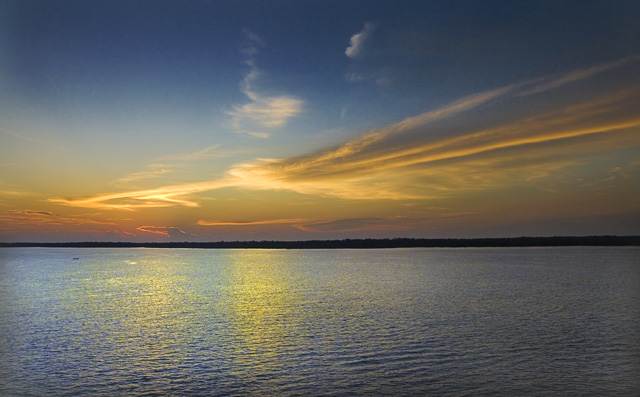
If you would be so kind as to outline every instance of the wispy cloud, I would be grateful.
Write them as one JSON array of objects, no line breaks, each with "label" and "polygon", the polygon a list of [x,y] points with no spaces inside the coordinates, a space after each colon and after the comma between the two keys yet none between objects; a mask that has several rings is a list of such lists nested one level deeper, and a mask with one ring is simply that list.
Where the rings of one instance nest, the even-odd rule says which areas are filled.
[{"label": "wispy cloud", "polygon": [[0,132],[28,142],[46,145],[50,145],[51,143],[38,138],[33,137],[23,133],[19,133],[14,131],[2,128],[0,128]]},{"label": "wispy cloud", "polygon": [[233,110],[226,112],[231,118],[231,124],[234,130],[239,133],[244,133],[261,138],[269,138],[271,130],[284,126],[289,119],[299,114],[302,110],[304,102],[297,98],[287,95],[268,96],[260,93],[255,89],[255,84],[261,73],[257,67],[254,58],[258,51],[258,46],[264,45],[262,40],[252,32],[245,30],[245,37],[249,43],[242,48],[242,53],[247,56],[245,63],[250,67],[250,71],[244,78],[241,85],[241,92],[249,98],[250,102],[233,106]]},{"label": "wispy cloud", "polygon": [[[607,152],[608,148],[640,145],[638,138],[640,118],[635,111],[640,104],[640,87],[632,86],[604,95],[590,97],[587,89],[583,98],[541,110],[529,106],[536,97],[520,96],[538,82],[527,82],[468,96],[443,106],[363,134],[341,145],[310,154],[280,159],[261,159],[232,166],[221,179],[186,185],[176,185],[147,190],[110,194],[86,198],[54,199],[50,200],[65,205],[96,208],[128,209],[174,205],[198,206],[197,193],[228,187],[257,190],[285,190],[302,194],[353,200],[422,200],[440,198],[459,192],[529,183],[556,175],[562,169],[581,166],[585,153]],[[508,119],[501,117],[504,109],[498,106],[519,106],[521,116]],[[246,225],[251,223],[210,221],[209,225]],[[566,75],[564,81],[569,81],[574,72]],[[491,124],[485,121],[490,117],[497,118]],[[477,117],[482,108],[482,117]]]},{"label": "wispy cloud", "polygon": [[197,163],[203,161],[228,157],[238,154],[252,152],[245,149],[231,150],[220,150],[220,144],[216,144],[195,152],[170,155],[160,157],[156,159],[158,162],[150,164],[146,166],[147,170],[134,172],[113,181],[112,184],[117,185],[131,185],[139,182],[168,176],[170,174],[175,174],[177,169],[191,167]]},{"label": "wispy cloud", "polygon": [[7,186],[6,186],[1,190],[0,191],[0,197],[4,197],[6,198],[8,197],[15,198],[30,197],[37,196],[37,194],[33,192],[28,191],[18,188],[14,188]]},{"label": "wispy cloud", "polygon": [[630,63],[640,61],[640,55],[635,55],[612,62],[584,69],[574,71],[568,74],[559,77],[546,79],[530,88],[522,91],[519,95],[522,96],[527,96],[544,92],[578,81],[590,78],[600,73],[620,67]]},{"label": "wispy cloud", "polygon": [[114,181],[113,180],[113,184],[118,185],[125,185],[134,182],[140,181],[140,180],[158,177],[166,174],[170,172],[170,170],[165,168],[160,168],[162,169],[158,169],[147,171],[143,171],[132,173]]},{"label": "wispy cloud", "polygon": [[212,158],[218,158],[227,156],[230,154],[227,152],[219,151],[218,148],[222,145],[216,144],[195,152],[171,155],[161,157],[160,160],[169,161],[194,161]]},{"label": "wispy cloud", "polygon": [[210,181],[201,183],[167,186],[158,188],[102,195],[85,198],[52,198],[47,201],[69,206],[88,208],[105,209],[134,210],[140,208],[154,208],[175,206],[198,207],[198,202],[189,199],[189,195],[231,186],[237,186],[237,184],[225,179]]},{"label": "wispy cloud", "polygon": [[283,225],[307,232],[321,233],[352,232],[362,231],[371,232],[413,230],[417,227],[423,228],[433,221],[440,220],[445,218],[462,217],[470,217],[478,215],[474,212],[449,212],[445,209],[439,209],[434,211],[432,216],[428,217],[414,217],[398,216],[376,217],[349,218],[327,219],[307,219],[303,218],[283,219],[277,219],[254,221],[243,221],[239,222],[231,221],[207,221],[201,220],[197,222],[198,225],[216,227],[244,227],[251,228],[255,226],[272,225]]},{"label": "wispy cloud", "polygon": [[[341,165],[343,168],[354,161],[358,153],[392,135],[471,109],[495,98],[509,91],[510,87],[470,96],[439,109],[408,118],[399,123],[373,131],[334,149],[310,156],[304,156],[288,159],[264,159],[254,163],[243,163],[230,168],[227,177],[219,180],[186,185],[177,185],[154,189],[104,195],[87,198],[73,199],[55,198],[50,201],[66,205],[94,208],[127,209],[181,205],[194,207],[198,206],[197,202],[184,198],[193,194],[225,187],[238,186],[252,189],[291,190],[306,194],[323,194],[360,199],[371,198],[419,198],[414,195],[400,195],[392,190],[386,189],[378,183],[367,189],[361,189],[359,194],[354,194],[353,189],[340,190],[345,187],[345,181],[336,185],[330,176],[337,171],[335,167]],[[325,176],[327,182],[323,183],[315,176]],[[357,181],[363,178],[355,172],[353,178]],[[305,174],[309,179],[305,180]]]},{"label": "wispy cloud", "polygon": [[590,186],[603,187],[611,183],[619,181],[626,183],[637,184],[637,182],[633,179],[640,180],[640,160],[636,160],[612,168],[608,170],[607,174],[598,179],[586,183]]},{"label": "wispy cloud", "polygon": [[171,226],[138,226],[136,230],[157,235],[158,235],[172,239],[188,238],[193,236],[192,234],[188,233],[177,227]]},{"label": "wispy cloud", "polygon": [[14,210],[8,211],[0,212],[0,229],[11,229],[32,228],[36,226],[50,225],[54,226],[59,225],[114,225],[114,223],[109,221],[96,220],[91,218],[72,216],[64,216],[47,211],[25,210]]},{"label": "wispy cloud", "polygon": [[364,47],[366,42],[372,34],[375,28],[374,24],[370,22],[366,22],[362,30],[351,37],[349,44],[345,51],[346,56],[353,59],[362,56]]},{"label": "wispy cloud", "polygon": [[294,226],[302,231],[315,232],[328,232],[332,233],[339,232],[346,232],[365,231],[369,232],[382,231],[392,231],[407,230],[417,223],[417,219],[410,219],[403,217],[370,217],[366,218],[348,218],[302,223]]},{"label": "wispy cloud", "polygon": [[306,221],[306,219],[298,218],[291,219],[278,219],[255,221],[213,221],[199,220],[196,224],[203,226],[251,226],[262,225],[285,224],[298,224]]},{"label": "wispy cloud", "polygon": [[257,162],[236,165],[228,173],[237,180],[246,181],[255,189],[274,189],[291,190],[305,194],[330,195],[343,198],[366,199],[378,199],[383,198],[394,199],[423,197],[409,193],[401,193],[395,190],[391,184],[383,184],[379,178],[379,162],[389,156],[393,156],[397,147],[392,150],[386,145],[381,151],[376,147],[396,135],[422,127],[432,123],[472,109],[505,95],[513,90],[515,85],[470,96],[454,102],[441,108],[408,118],[400,122],[369,132],[338,147],[311,155],[282,159],[264,159]]}]

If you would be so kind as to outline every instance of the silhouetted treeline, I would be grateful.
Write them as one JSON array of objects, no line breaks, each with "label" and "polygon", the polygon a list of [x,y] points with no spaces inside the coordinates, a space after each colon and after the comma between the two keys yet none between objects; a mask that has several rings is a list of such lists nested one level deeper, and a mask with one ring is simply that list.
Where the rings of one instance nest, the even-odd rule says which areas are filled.
[{"label": "silhouetted treeline", "polygon": [[357,249],[425,247],[429,248],[486,247],[533,247],[566,246],[640,246],[640,236],[606,236],[566,236],[544,237],[490,238],[481,238],[461,239],[457,238],[435,239],[402,238],[384,239],[354,239],[332,240],[278,241],[229,241],[207,242],[153,242],[143,243],[121,242],[79,242],[57,243],[0,243],[0,247],[57,247],[98,248],[120,248],[135,247],[158,248],[244,249]]}]

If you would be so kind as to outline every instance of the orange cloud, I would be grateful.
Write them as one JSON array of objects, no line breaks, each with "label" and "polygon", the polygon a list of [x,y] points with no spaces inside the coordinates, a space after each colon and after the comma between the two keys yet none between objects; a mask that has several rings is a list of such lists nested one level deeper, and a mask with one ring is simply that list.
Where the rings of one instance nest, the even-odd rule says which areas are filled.
[{"label": "orange cloud", "polygon": [[0,229],[7,229],[30,228],[36,225],[109,225],[114,225],[114,223],[109,221],[102,221],[89,218],[65,216],[60,215],[47,211],[19,210],[0,212]]},{"label": "orange cloud", "polygon": [[178,238],[182,237],[184,238],[189,237],[192,235],[185,232],[178,227],[168,226],[140,226],[135,229],[143,232],[155,234],[160,235],[164,237],[171,238]]},{"label": "orange cloud", "polygon": [[197,202],[189,200],[183,197],[197,193],[236,185],[225,180],[209,181],[201,183],[168,186],[160,188],[95,196],[87,198],[68,199],[64,198],[52,198],[47,201],[69,206],[100,209],[109,209],[132,210],[139,208],[147,208],[166,207],[178,205],[190,207],[199,207]]},{"label": "orange cloud", "polygon": [[[587,153],[604,152],[623,143],[632,146],[640,145],[639,133],[640,121],[636,111],[640,105],[640,87],[632,86],[603,95],[589,96],[588,89],[581,102],[572,101],[532,114],[527,112],[534,97],[529,95],[535,82],[526,82],[468,96],[444,106],[366,133],[337,147],[306,155],[279,159],[261,159],[232,166],[221,179],[190,184],[168,186],[153,189],[101,195],[88,198],[57,198],[49,200],[64,205],[93,208],[132,210],[138,208],[177,206],[198,207],[197,193],[231,187],[255,190],[286,190],[308,195],[326,196],[352,200],[422,200],[440,197],[447,192],[495,187],[517,181],[523,183],[548,176],[561,169],[582,164]],[[504,106],[508,98],[520,111],[520,117],[495,122],[483,128],[474,128],[476,119],[468,113],[483,106],[487,115],[495,117],[502,110],[490,105],[500,103]],[[544,86],[544,90],[553,90],[572,82],[584,81],[598,73],[636,61],[640,57],[633,57],[599,67],[570,73]],[[257,223],[200,221],[202,226],[233,226],[274,223],[287,223],[298,220],[285,219],[281,221],[262,221]],[[432,132],[436,121],[439,133]],[[538,85],[536,89],[541,92],[543,86]]]},{"label": "orange cloud", "polygon": [[298,218],[294,219],[277,219],[273,220],[251,221],[242,222],[226,221],[210,221],[200,220],[196,223],[199,225],[206,226],[250,226],[261,225],[284,224],[295,224],[300,223],[306,221],[305,219]]}]

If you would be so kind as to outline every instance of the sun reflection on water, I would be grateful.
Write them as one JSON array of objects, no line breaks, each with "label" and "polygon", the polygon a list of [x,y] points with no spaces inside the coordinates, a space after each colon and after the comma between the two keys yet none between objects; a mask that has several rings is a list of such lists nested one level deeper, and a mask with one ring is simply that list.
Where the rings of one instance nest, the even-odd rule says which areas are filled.
[{"label": "sun reflection on water", "polygon": [[[541,394],[559,394],[571,381],[579,394],[630,395],[637,387],[637,311],[629,310],[638,280],[637,251],[567,249],[523,250],[384,250],[371,255],[371,251],[123,250],[82,250],[82,261],[65,260],[65,251],[30,251],[30,263],[16,262],[4,268],[0,349],[5,359],[0,367],[0,395],[318,395],[329,391],[338,394],[451,394],[494,394],[500,390],[515,394],[536,383]],[[464,379],[463,389],[449,380]],[[614,385],[620,393],[604,393]],[[541,365],[550,365],[547,372],[540,372]]]},{"label": "sun reflection on water", "polygon": [[[86,312],[104,314],[100,318],[94,318],[88,327],[101,333],[92,349],[97,362],[111,369],[112,382],[131,376],[146,384],[148,390],[159,390],[168,386],[152,383],[164,378],[160,374],[174,373],[173,383],[195,382],[198,377],[205,378],[215,372],[224,372],[231,383],[234,379],[242,385],[259,385],[264,392],[280,390],[286,382],[293,383],[311,368],[315,341],[310,330],[317,321],[317,312],[305,310],[304,282],[291,271],[291,261],[273,252],[244,250],[236,252],[219,252],[208,266],[192,267],[188,263],[170,262],[153,256],[137,261],[125,261],[99,278],[86,278],[84,287]],[[120,373],[112,372],[118,361],[127,362],[127,370]],[[285,357],[299,357],[295,366]],[[200,368],[192,367],[197,362]]]},{"label": "sun reflection on water", "polygon": [[244,251],[240,253],[235,253],[229,279],[229,306],[227,312],[235,341],[233,345],[235,350],[233,354],[238,371],[246,372],[248,368],[256,379],[267,380],[276,380],[287,375],[287,366],[283,359],[290,351],[299,348],[304,311],[300,310],[303,304],[300,291],[292,282],[292,274],[288,271],[287,263],[276,260],[277,256],[270,256],[269,260],[259,251]]},{"label": "sun reflection on water", "polygon": [[[117,382],[120,377],[133,377],[142,383],[149,382],[153,375],[174,369],[181,364],[177,360],[185,335],[189,335],[189,327],[188,316],[183,315],[189,311],[188,298],[190,294],[185,288],[185,276],[179,272],[170,264],[153,258],[138,262],[126,261],[110,274],[100,278],[89,279],[85,291],[90,292],[90,299],[85,300],[89,312],[103,314],[98,318],[90,319],[96,322],[88,327],[101,333],[100,337],[92,339],[96,342],[93,348],[96,364],[110,368],[111,382]],[[127,372],[114,371],[119,361],[127,363]]]}]

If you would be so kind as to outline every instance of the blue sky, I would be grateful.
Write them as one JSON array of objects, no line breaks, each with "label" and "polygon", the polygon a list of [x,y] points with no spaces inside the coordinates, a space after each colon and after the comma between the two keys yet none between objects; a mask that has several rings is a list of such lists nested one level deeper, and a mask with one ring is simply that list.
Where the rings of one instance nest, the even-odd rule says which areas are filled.
[{"label": "blue sky", "polygon": [[[638,128],[634,108],[640,101],[640,3],[627,1],[11,1],[0,1],[0,156],[0,230],[5,240],[98,239],[207,239],[487,236],[534,234],[629,234],[639,230],[638,188],[629,187],[638,179]],[[613,175],[618,170],[616,186],[592,187]],[[430,153],[410,154],[407,148],[423,148]]]}]

